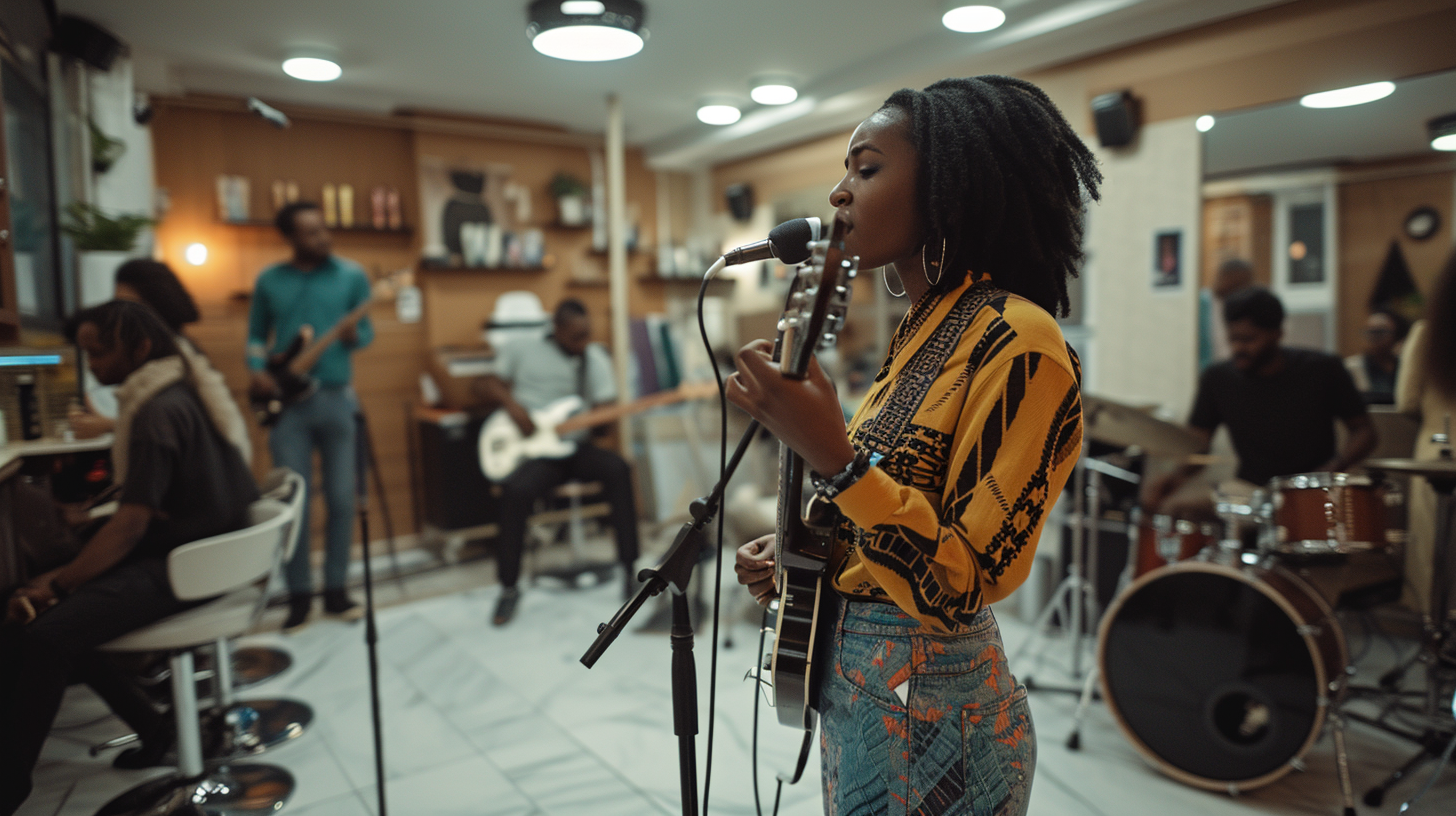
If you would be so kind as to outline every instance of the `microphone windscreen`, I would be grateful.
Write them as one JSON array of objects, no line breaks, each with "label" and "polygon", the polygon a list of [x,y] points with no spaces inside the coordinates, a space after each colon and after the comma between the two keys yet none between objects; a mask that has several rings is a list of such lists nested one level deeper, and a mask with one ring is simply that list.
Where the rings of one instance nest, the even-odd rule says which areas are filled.
[{"label": "microphone windscreen", "polygon": [[795,265],[806,261],[811,253],[808,244],[820,238],[820,219],[816,217],[794,219],[780,224],[771,230],[768,237],[774,256],[786,265]]}]

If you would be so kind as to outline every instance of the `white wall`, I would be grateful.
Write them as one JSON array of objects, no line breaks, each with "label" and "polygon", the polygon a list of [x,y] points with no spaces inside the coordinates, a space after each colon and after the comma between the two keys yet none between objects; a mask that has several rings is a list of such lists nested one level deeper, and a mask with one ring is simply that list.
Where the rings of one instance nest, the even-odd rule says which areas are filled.
[{"label": "white wall", "polygon": [[[1119,150],[1096,148],[1104,179],[1101,202],[1089,213],[1085,278],[1087,301],[1086,322],[1093,338],[1084,373],[1084,388],[1088,393],[1134,404],[1156,404],[1172,418],[1185,421],[1197,382],[1197,280],[1201,216],[1201,140],[1191,117],[1145,126],[1133,147]],[[1155,233],[1181,229],[1181,285],[1168,288],[1153,289]]]},{"label": "white wall", "polygon": [[[152,143],[149,128],[137,125],[133,116],[135,93],[132,64],[128,59],[120,58],[108,73],[91,72],[90,91],[90,105],[92,118],[100,129],[111,138],[123,141],[127,145],[124,152],[108,172],[94,177],[94,204],[108,211],[144,214],[152,214],[155,200]],[[137,246],[137,255],[150,254],[151,235],[149,231]]]}]

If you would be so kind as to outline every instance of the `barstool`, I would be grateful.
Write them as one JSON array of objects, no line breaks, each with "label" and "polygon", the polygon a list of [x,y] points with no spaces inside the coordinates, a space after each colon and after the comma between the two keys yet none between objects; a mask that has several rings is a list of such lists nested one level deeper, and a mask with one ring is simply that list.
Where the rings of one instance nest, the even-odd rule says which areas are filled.
[{"label": "barstool", "polygon": [[[233,649],[229,647],[230,657],[226,671],[231,673],[232,684],[223,688],[240,691],[274,677],[287,670],[292,664],[291,655],[283,649],[270,646],[252,646]],[[294,484],[307,485],[301,478],[296,482],[290,478],[298,475],[286,468],[275,468],[264,479],[260,486],[263,497],[289,503],[298,492]],[[294,540],[289,546],[290,554],[300,532],[294,524]],[[219,660],[223,659],[224,652],[218,651]]]},{"label": "barstool", "polygon": [[168,617],[102,645],[101,650],[115,652],[171,651],[172,696],[177,735],[178,771],[142,784],[118,796],[98,811],[97,816],[119,816],[133,813],[196,812],[214,814],[270,813],[282,807],[296,787],[291,773],[280,767],[262,764],[222,764],[208,771],[203,760],[193,651],[216,643],[218,639],[239,636],[252,625],[266,587],[260,586],[273,572],[289,542],[296,517],[291,507],[271,499],[261,499],[249,507],[249,528],[182,545],[168,555],[168,576],[175,597],[185,601],[215,598],[203,605]]},{"label": "barstool", "polygon": [[[529,572],[533,584],[541,577],[549,577],[574,586],[582,575],[592,574],[596,583],[604,583],[616,568],[616,563],[591,561],[585,557],[585,523],[588,519],[609,516],[611,506],[603,501],[585,505],[584,500],[602,493],[602,485],[598,482],[569,481],[554,489],[549,497],[540,501],[535,512],[527,519],[528,531],[527,553],[531,554],[532,568]],[[559,537],[564,528],[571,551],[571,562],[564,566],[547,569],[539,569],[539,551],[555,537]],[[563,509],[559,505],[562,500],[567,504]],[[557,506],[553,507],[547,502],[555,502]]]}]

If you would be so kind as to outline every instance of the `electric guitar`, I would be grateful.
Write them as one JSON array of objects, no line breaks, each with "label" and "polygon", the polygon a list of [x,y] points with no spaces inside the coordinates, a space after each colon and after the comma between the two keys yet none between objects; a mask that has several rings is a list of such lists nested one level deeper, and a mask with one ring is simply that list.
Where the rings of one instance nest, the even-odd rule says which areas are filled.
[{"label": "electric guitar", "polygon": [[250,407],[259,425],[265,428],[275,425],[284,409],[313,395],[317,389],[317,382],[307,373],[315,366],[322,355],[342,334],[347,328],[355,326],[365,317],[373,304],[393,296],[401,285],[399,281],[412,270],[401,270],[372,284],[369,296],[347,313],[328,330],[315,339],[313,326],[304,325],[285,349],[270,356],[265,364],[265,369],[272,377],[277,387],[276,392],[266,393],[249,388]]},{"label": "electric guitar", "polygon": [[[778,593],[773,649],[769,663],[777,715],[781,724],[806,730],[804,743],[791,784],[803,773],[816,723],[822,628],[832,625],[822,614],[827,566],[837,511],[813,498],[806,509],[803,498],[805,462],[781,442],[779,492],[775,548],[775,583]],[[851,282],[857,271],[858,257],[845,257],[842,222],[836,220],[829,240],[813,243],[811,258],[797,269],[779,325],[773,355],[784,377],[804,380],[816,349],[831,347],[837,340],[849,302]]]},{"label": "electric guitar", "polygon": [[578,443],[561,437],[576,431],[608,423],[628,415],[682,401],[700,399],[718,393],[715,383],[683,384],[676,389],[652,394],[623,405],[606,405],[587,411],[584,401],[577,395],[565,397],[530,414],[536,429],[532,436],[526,437],[504,409],[495,411],[482,426],[478,440],[478,451],[482,473],[493,482],[499,482],[510,476],[524,460],[536,458],[565,458],[575,452]]}]

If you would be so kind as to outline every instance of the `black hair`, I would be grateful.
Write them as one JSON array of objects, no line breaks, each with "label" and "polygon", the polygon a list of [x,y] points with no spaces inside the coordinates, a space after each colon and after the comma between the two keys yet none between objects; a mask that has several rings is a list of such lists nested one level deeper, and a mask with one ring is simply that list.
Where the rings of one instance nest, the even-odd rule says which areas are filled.
[{"label": "black hair", "polygon": [[286,238],[292,238],[295,233],[295,218],[298,213],[306,211],[321,211],[321,207],[317,203],[310,201],[302,200],[288,203],[278,210],[274,220],[274,224],[278,231]]},{"label": "black hair", "polygon": [[1383,307],[1371,310],[1371,315],[1383,315],[1392,322],[1395,342],[1401,342],[1407,337],[1411,324],[1411,320],[1391,307]]},{"label": "black hair", "polygon": [[1267,330],[1278,330],[1282,328],[1285,315],[1285,310],[1279,298],[1265,287],[1251,286],[1236,291],[1228,296],[1223,306],[1225,324],[1230,324],[1247,319],[1259,328]]},{"label": "black hair", "polygon": [[180,353],[174,334],[150,307],[130,301],[114,300],[84,309],[72,315],[66,322],[65,335],[68,341],[75,342],[81,325],[88,323],[97,326],[101,347],[110,353],[119,343],[128,354],[138,348],[144,339],[150,341],[151,349],[142,363]]},{"label": "black hair", "polygon": [[946,260],[936,289],[946,291],[961,284],[969,270],[988,275],[998,287],[1032,300],[1055,316],[1068,313],[1067,277],[1078,275],[1082,258],[1083,214],[1086,199],[1097,200],[1102,177],[1094,156],[1045,93],[1031,83],[1011,77],[988,75],[940,80],[921,91],[903,89],[892,94],[881,107],[898,109],[906,115],[908,134],[919,156],[918,195],[921,213],[929,222],[927,248],[945,239]]},{"label": "black hair", "polygon": [[1424,358],[1416,363],[1424,366],[1425,373],[1434,388],[1449,400],[1456,401],[1456,252],[1452,252],[1438,276],[1426,313],[1426,346]]},{"label": "black hair", "polygon": [[126,284],[136,291],[143,303],[152,308],[173,333],[180,333],[184,325],[198,321],[200,314],[194,300],[172,270],[163,262],[138,257],[124,263],[116,270],[115,281],[119,284]]},{"label": "black hair", "polygon": [[553,324],[559,324],[572,317],[588,317],[588,312],[585,306],[580,300],[573,298],[568,298],[559,302],[553,314]]}]

